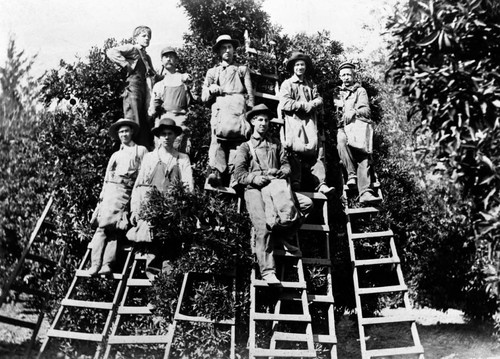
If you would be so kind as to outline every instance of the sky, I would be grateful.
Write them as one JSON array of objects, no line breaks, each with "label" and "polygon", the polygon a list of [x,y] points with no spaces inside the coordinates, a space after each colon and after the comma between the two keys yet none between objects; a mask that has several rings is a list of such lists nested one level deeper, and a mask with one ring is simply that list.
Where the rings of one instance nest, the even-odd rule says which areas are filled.
[{"label": "sky", "polygon": [[[178,47],[182,45],[182,35],[188,31],[189,22],[182,8],[177,7],[178,0],[144,0],[140,1],[134,0],[0,0],[0,64],[4,64],[9,36],[14,37],[18,49],[29,55],[38,54],[33,73],[37,75],[48,69],[56,68],[60,59],[70,62],[74,62],[77,56],[85,57],[92,45],[102,46],[105,40],[109,38],[123,39],[131,37],[132,29],[139,25],[146,25],[152,28],[153,35],[148,51],[152,56],[155,67],[159,62],[159,53],[161,48],[167,45]],[[325,29],[331,32],[332,38],[343,43],[345,47],[355,46],[368,51],[380,45],[380,32],[383,26],[380,18],[391,9],[396,0],[265,0],[262,7],[270,16],[272,22],[282,26],[284,32],[292,35],[299,32],[313,33]]]}]

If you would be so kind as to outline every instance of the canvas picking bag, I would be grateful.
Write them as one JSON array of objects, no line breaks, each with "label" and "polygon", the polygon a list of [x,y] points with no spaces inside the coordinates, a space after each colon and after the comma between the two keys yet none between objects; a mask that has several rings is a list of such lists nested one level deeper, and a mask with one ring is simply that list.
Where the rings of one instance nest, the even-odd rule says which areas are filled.
[{"label": "canvas picking bag", "polygon": [[346,134],[347,140],[347,144],[351,147],[357,150],[367,154],[372,154],[373,150],[373,127],[371,123],[358,119],[354,119],[351,123],[347,124],[344,128]]}]

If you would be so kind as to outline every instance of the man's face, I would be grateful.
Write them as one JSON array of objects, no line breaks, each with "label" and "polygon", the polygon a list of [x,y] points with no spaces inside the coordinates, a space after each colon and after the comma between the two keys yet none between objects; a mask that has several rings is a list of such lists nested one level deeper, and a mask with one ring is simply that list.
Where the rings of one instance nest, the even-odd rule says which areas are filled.
[{"label": "man's face", "polygon": [[142,32],[135,37],[135,42],[140,46],[143,48],[144,48],[148,47],[151,39],[151,36],[146,32]]},{"label": "man's face", "polygon": [[306,64],[304,60],[297,60],[294,65],[294,74],[298,76],[302,76],[305,74],[306,70]]},{"label": "man's face", "polygon": [[227,42],[226,43],[222,43],[220,46],[219,53],[222,59],[223,60],[229,63],[232,63],[234,55],[234,48],[232,44]]},{"label": "man's face", "polygon": [[269,119],[268,115],[264,114],[258,114],[252,118],[251,122],[254,127],[254,132],[255,132],[262,136],[266,134],[269,128],[270,119]]},{"label": "man's face", "polygon": [[164,148],[169,148],[173,146],[175,139],[177,136],[173,129],[167,128],[165,128],[160,131],[158,138],[159,137],[160,142],[161,146],[166,147]]},{"label": "man's face", "polygon": [[127,145],[131,142],[132,138],[132,134],[133,132],[130,126],[121,126],[118,130],[118,136],[121,143]]},{"label": "man's face", "polygon": [[161,59],[163,66],[167,69],[175,69],[177,65],[178,61],[178,59],[175,53],[171,52],[163,54]]},{"label": "man's face", "polygon": [[353,84],[354,78],[353,70],[350,68],[344,68],[340,70],[339,76],[342,82],[345,86],[350,86]]}]

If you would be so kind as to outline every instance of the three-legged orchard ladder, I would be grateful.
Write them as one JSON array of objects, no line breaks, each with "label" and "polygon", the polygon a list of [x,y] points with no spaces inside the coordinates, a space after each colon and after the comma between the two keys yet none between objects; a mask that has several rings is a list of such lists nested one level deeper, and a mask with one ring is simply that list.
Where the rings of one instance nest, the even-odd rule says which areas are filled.
[{"label": "three-legged orchard ladder", "polygon": [[[131,261],[132,253],[132,248],[129,246],[125,248],[126,256],[120,273],[114,273],[110,276],[90,279],[90,276],[84,268],[89,260],[91,252],[90,244],[83,257],[66,294],[47,333],[47,336],[40,349],[38,358],[42,358],[50,340],[51,339],[60,339],[73,340],[88,343],[94,343],[95,347],[93,358],[97,359],[101,357],[107,338],[112,320],[115,315],[119,300],[122,296]],[[115,290],[107,293],[114,293],[111,298],[98,296],[96,297],[82,296],[81,291],[92,291],[92,286],[97,284],[97,282],[89,283],[88,280],[92,280],[97,281],[106,285],[116,286]],[[95,322],[86,332],[76,330],[81,328],[81,322],[84,318]],[[86,290],[82,289],[86,284]],[[84,283],[78,283],[83,281],[88,281]]]},{"label": "three-legged orchard ladder", "polygon": [[[53,204],[53,194],[51,194],[43,211],[37,222],[28,242],[15,266],[13,271],[8,278],[1,290],[0,299],[0,308],[5,303],[10,291],[14,291],[38,297],[46,301],[50,294],[38,288],[24,284],[19,284],[18,280],[23,268],[26,264],[26,259],[52,269],[52,279],[56,275],[64,254],[61,254],[59,261],[57,262],[41,255],[33,253],[37,238],[39,238],[42,231],[50,227],[50,223],[46,220],[51,208]],[[41,308],[38,314],[37,320],[33,322],[4,315],[0,315],[0,322],[6,323],[12,325],[27,328],[32,330],[32,336],[26,352],[26,357],[29,357],[37,336],[45,314],[45,308]]]},{"label": "three-legged orchard ladder", "polygon": [[[161,333],[161,328],[153,325],[155,331],[160,330],[160,334],[143,334],[143,329],[138,326],[134,326],[134,320],[140,320],[147,318],[152,318],[152,313],[149,306],[143,302],[138,304],[134,301],[138,296],[142,299],[147,296],[143,293],[135,293],[136,289],[140,291],[144,289],[152,286],[151,281],[144,276],[139,269],[140,263],[146,261],[146,255],[135,252],[132,267],[129,275],[126,281],[126,285],[110,334],[108,338],[105,352],[103,358],[106,359],[110,357],[113,346],[150,346],[165,345],[164,352],[166,357],[166,348],[171,338],[167,333]],[[124,328],[135,330],[133,333],[129,332],[122,334]],[[172,325],[170,325],[168,331],[172,331]]]},{"label": "three-legged orchard ladder", "polygon": [[[377,215],[381,209],[373,207],[350,208],[348,202],[345,207],[348,240],[351,260],[353,268],[353,278],[358,325],[362,358],[366,359],[393,356],[416,356],[420,359],[424,359],[424,350],[420,342],[414,316],[411,315],[411,305],[409,300],[408,289],[404,281],[400,260],[398,256],[394,239],[394,234],[391,229],[372,231],[368,228],[378,228]],[[362,307],[362,299],[370,295],[383,296],[402,296],[403,314],[395,316],[364,317]],[[387,248],[386,254],[378,258],[359,258],[356,254],[356,248],[368,247],[373,246],[375,242]],[[398,330],[398,338],[387,338],[380,340],[373,341],[387,344],[382,348],[378,347],[377,343],[371,343],[368,339],[377,337],[377,331],[389,327]],[[375,282],[381,283],[379,278],[369,278],[370,274],[378,270],[385,270],[382,284],[371,284]],[[405,331],[410,333],[407,337],[403,347],[400,343]],[[358,227],[363,228],[364,224],[369,231],[359,231]],[[373,335],[367,336],[365,331],[373,331]]]}]

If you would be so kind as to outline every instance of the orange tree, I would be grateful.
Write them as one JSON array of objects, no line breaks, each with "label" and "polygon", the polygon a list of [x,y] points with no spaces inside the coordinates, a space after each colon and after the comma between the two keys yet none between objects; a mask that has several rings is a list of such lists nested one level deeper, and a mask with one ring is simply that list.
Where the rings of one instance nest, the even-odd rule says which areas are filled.
[{"label": "orange tree", "polygon": [[447,170],[454,181],[461,186],[464,197],[470,197],[474,203],[476,242],[476,260],[462,289],[469,298],[466,312],[473,317],[488,317],[495,311],[499,295],[498,286],[499,275],[497,271],[499,258],[491,254],[499,251],[500,175],[500,125],[500,45],[498,41],[500,34],[500,5],[494,0],[422,1],[411,0],[389,19],[388,28],[393,37],[390,74],[413,105],[409,115],[418,117],[418,126],[415,133],[428,141],[423,154],[433,158],[433,163]]}]

